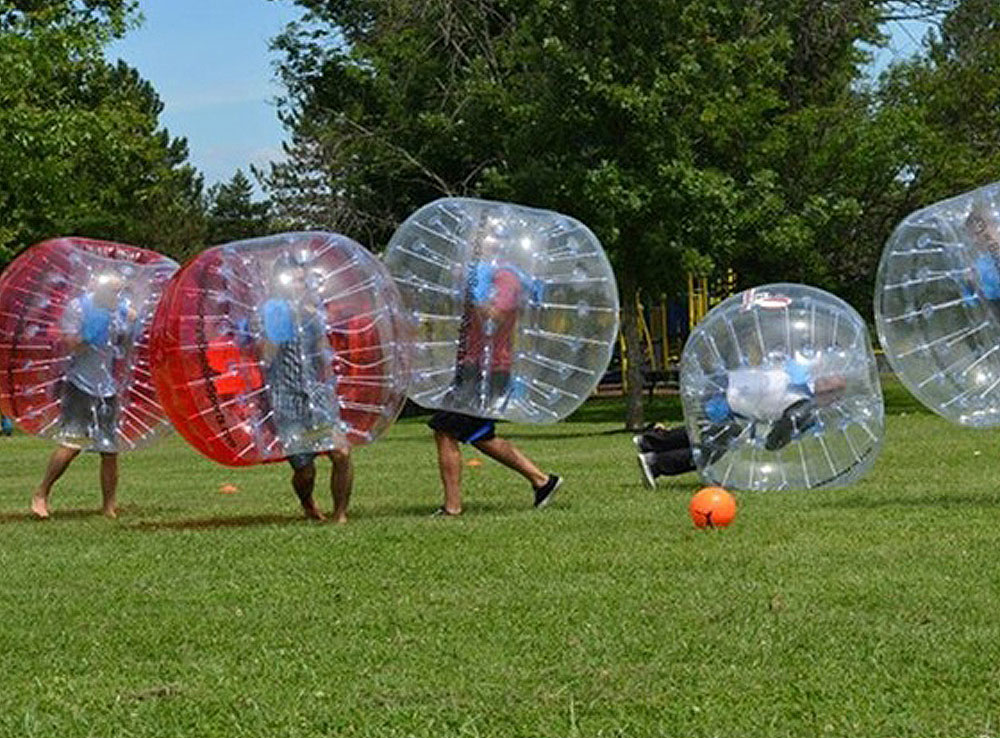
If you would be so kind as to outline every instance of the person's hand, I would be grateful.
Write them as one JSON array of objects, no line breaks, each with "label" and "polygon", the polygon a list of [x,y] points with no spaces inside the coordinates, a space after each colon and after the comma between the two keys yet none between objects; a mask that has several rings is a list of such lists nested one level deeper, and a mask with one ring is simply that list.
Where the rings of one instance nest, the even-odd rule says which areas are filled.
[{"label": "person's hand", "polygon": [[270,365],[274,359],[278,351],[278,347],[276,343],[262,338],[258,343],[258,351],[261,358],[265,365]]},{"label": "person's hand", "polygon": [[818,405],[826,405],[830,404],[840,397],[846,388],[846,379],[841,375],[830,375],[816,378],[814,389],[815,398]]},{"label": "person's hand", "polygon": [[69,352],[73,353],[80,349],[83,344],[81,336],[76,332],[63,332],[60,339],[67,350]]}]

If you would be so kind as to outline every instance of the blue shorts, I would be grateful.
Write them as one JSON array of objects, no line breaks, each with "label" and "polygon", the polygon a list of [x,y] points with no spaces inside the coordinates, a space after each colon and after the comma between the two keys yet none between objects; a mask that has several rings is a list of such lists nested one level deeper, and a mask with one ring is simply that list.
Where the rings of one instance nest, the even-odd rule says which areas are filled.
[{"label": "blue shorts", "polygon": [[[334,460],[335,454],[340,453],[336,450],[329,450],[327,451],[303,452],[290,455],[285,459],[291,466],[293,470],[298,471],[314,464],[314,461],[317,456],[326,456]],[[349,453],[349,450],[343,453]]]},{"label": "blue shorts", "polygon": [[490,419],[476,417],[448,411],[436,411],[428,423],[429,427],[450,436],[463,443],[472,443],[491,440],[495,437],[495,421]]}]

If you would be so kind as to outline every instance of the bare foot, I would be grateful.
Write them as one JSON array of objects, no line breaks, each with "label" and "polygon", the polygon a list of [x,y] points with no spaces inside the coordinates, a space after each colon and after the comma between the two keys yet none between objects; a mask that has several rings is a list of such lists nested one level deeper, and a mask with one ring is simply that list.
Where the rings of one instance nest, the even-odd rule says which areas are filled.
[{"label": "bare foot", "polygon": [[102,514],[109,519],[117,519],[117,510],[113,507],[109,508],[102,509]]},{"label": "bare foot", "polygon": [[306,518],[321,522],[326,521],[325,517],[316,505],[314,501],[311,500],[307,501],[302,501],[302,508]]},{"label": "bare foot", "polygon": [[346,513],[336,513],[333,519],[333,522],[339,525],[347,524],[348,520]]},{"label": "bare foot", "polygon": [[41,496],[40,494],[36,493],[32,498],[30,509],[31,509],[31,513],[36,519],[43,520],[47,520],[50,516],[45,497]]}]

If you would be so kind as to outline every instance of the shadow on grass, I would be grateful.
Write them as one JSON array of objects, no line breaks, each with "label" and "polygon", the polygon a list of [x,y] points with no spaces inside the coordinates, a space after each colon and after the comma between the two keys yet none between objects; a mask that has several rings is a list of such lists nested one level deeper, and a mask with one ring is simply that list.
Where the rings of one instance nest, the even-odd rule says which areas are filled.
[{"label": "shadow on grass", "polygon": [[[577,438],[611,436],[619,434],[634,433],[622,427],[609,430],[585,432],[572,430],[572,425],[569,420],[554,425],[539,426],[539,431],[535,433],[506,433],[506,429],[510,428],[515,424],[509,424],[504,421],[499,421],[497,425],[497,435],[504,438],[514,439],[533,440],[552,438],[566,439]],[[433,433],[429,428],[426,435],[418,436],[398,436],[389,435],[378,440],[378,444],[406,444],[433,445]],[[568,432],[547,432],[549,428],[557,429],[566,428]]]},{"label": "shadow on grass", "polygon": [[[613,396],[609,397],[593,397],[567,418],[563,423],[619,423],[624,425],[627,403],[624,396]],[[683,414],[679,395],[657,396],[651,398],[644,396],[643,408],[646,420],[667,423],[676,423],[683,422]]]},{"label": "shadow on grass", "polygon": [[29,523],[38,524],[54,522],[66,519],[73,520],[102,517],[100,509],[76,509],[72,510],[53,510],[49,519],[38,519],[28,511],[0,513],[0,524],[11,523]]},{"label": "shadow on grass", "polygon": [[[363,509],[352,515],[353,520],[403,518],[425,518],[430,521],[448,521],[448,516],[437,517],[431,514],[439,507],[433,504],[416,504],[394,505],[389,504]],[[460,518],[477,517],[483,514],[509,514],[518,511],[513,505],[496,504],[488,502],[474,502],[465,504]],[[526,509],[530,509],[530,500],[528,500]]]},{"label": "shadow on grass", "polygon": [[[567,418],[559,423],[558,428],[583,423],[615,423],[620,429],[595,433],[577,433],[551,434],[550,437],[574,438],[607,435],[617,432],[626,432],[624,425],[627,408],[627,398],[623,396],[601,396],[590,398],[579,408]],[[932,411],[919,402],[894,375],[882,374],[881,381],[884,397],[886,413],[891,415],[906,414],[934,415]],[[682,403],[678,394],[650,396],[643,394],[643,415],[646,422],[658,422],[670,426],[684,423]],[[399,421],[403,425],[425,425],[431,416],[426,412],[419,415],[413,415]],[[394,437],[390,435],[383,439],[379,443],[424,443],[423,437]],[[509,438],[523,438],[540,437],[513,433]]]},{"label": "shadow on grass", "polygon": [[142,521],[126,525],[128,529],[144,532],[173,531],[180,530],[210,530],[293,524],[298,523],[313,523],[300,514],[259,514],[254,515],[202,518],[192,518],[162,521]]},{"label": "shadow on grass", "polygon": [[979,494],[966,493],[957,495],[951,494],[931,494],[910,496],[872,497],[861,495],[853,495],[849,497],[839,497],[831,501],[818,504],[818,507],[834,509],[875,509],[891,507],[936,507],[944,509],[951,508],[993,508],[1000,507],[1000,497],[995,493],[987,493]]},{"label": "shadow on grass", "polygon": [[624,428],[618,428],[604,431],[582,432],[543,432],[524,434],[526,433],[503,433],[503,426],[499,426],[497,435],[503,438],[521,440],[573,439],[578,438],[594,438],[628,434],[633,434],[637,431],[631,431]]},{"label": "shadow on grass", "polygon": [[[185,519],[161,521],[141,521],[124,525],[128,529],[142,532],[216,530],[264,526],[305,524],[310,525],[333,525],[329,518],[324,524],[312,521],[299,514],[268,514],[256,515],[252,515]],[[389,505],[359,510],[350,514],[350,521],[386,519],[395,518],[425,518],[429,520],[438,520],[431,515],[437,507],[432,504],[407,504],[405,505]],[[510,513],[515,510],[511,507],[486,503],[473,503],[466,506],[461,517],[494,514]]]},{"label": "shadow on grass", "polygon": [[886,413],[891,415],[904,413],[933,415],[935,413],[917,400],[895,376],[883,376],[881,377]]},{"label": "shadow on grass", "polygon": [[[31,523],[38,524],[68,520],[78,520],[103,517],[101,510],[97,508],[80,508],[66,509],[54,508],[50,510],[50,518],[42,520],[35,517],[27,508],[27,503],[23,511],[0,513],[0,524],[11,523]],[[158,507],[146,507],[129,504],[118,507],[118,521],[128,517],[170,513],[175,512],[178,508]]]}]

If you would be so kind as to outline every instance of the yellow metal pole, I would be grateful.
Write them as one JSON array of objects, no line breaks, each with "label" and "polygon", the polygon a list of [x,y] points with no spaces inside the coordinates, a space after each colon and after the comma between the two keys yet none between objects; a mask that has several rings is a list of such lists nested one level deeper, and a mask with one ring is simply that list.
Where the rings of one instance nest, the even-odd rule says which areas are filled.
[{"label": "yellow metal pole", "polygon": [[661,319],[662,362],[663,371],[669,369],[669,353],[670,349],[668,331],[668,321],[667,316],[668,305],[665,295],[661,295],[660,315]]},{"label": "yellow metal pole", "polygon": [[651,333],[638,293],[636,296],[636,308],[638,319],[638,324],[640,336],[640,341],[645,336],[646,352],[651,366],[655,367],[655,358],[652,340]]},{"label": "yellow metal pole", "polygon": [[623,332],[619,332],[619,340],[621,364],[621,381],[623,394],[627,393],[627,373],[628,368],[627,349],[625,339]]},{"label": "yellow metal pole", "polygon": [[689,329],[693,329],[697,321],[695,313],[696,311],[694,289],[694,279],[693,274],[689,273],[688,276],[688,305],[689,325]]}]

